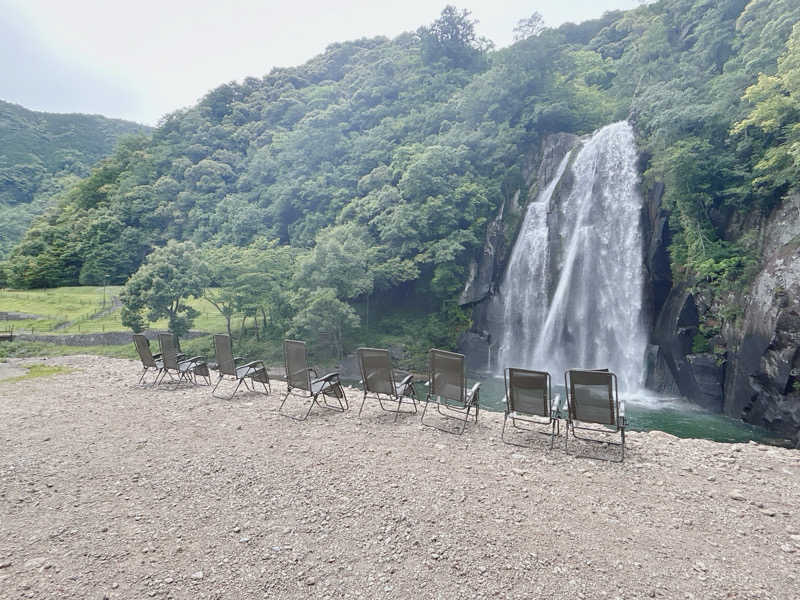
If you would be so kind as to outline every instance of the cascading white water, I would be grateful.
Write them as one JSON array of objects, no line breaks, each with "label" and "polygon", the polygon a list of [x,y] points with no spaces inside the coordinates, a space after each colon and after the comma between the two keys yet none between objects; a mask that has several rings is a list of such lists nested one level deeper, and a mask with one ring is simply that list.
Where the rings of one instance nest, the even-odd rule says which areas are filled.
[{"label": "cascading white water", "polygon": [[570,156],[564,158],[554,178],[529,207],[512,253],[504,279],[490,308],[491,320],[499,330],[491,332],[496,345],[496,369],[513,366],[549,371],[556,382],[566,368],[609,368],[619,376],[621,387],[630,392],[642,387],[646,336],[642,313],[642,297],[644,278],[641,220],[642,199],[639,193],[633,130],[626,121],[600,128],[579,150],[571,166],[573,185],[568,195],[560,194],[558,202],[553,200],[553,193],[563,176]]}]

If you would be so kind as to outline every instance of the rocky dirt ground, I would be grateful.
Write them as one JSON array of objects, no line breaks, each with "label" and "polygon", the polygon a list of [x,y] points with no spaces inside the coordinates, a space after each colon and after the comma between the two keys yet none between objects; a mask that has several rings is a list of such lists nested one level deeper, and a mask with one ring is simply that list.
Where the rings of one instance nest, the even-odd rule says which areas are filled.
[{"label": "rocky dirt ground", "polygon": [[358,419],[359,394],[349,394],[355,409],[343,414],[315,410],[304,424],[279,416],[277,409],[283,384],[275,383],[272,396],[241,394],[231,401],[213,399],[208,387],[135,388],[139,367],[131,361],[89,357],[65,357],[46,361],[75,368],[70,374],[0,384],[0,598],[800,598],[800,451],[751,444],[729,445],[697,440],[681,440],[661,433],[629,434],[626,462],[617,464],[566,455],[561,444],[549,452],[541,439],[522,449],[500,442],[502,415],[482,413],[480,422],[460,437],[420,426],[419,417],[402,416],[396,424],[371,401]]}]

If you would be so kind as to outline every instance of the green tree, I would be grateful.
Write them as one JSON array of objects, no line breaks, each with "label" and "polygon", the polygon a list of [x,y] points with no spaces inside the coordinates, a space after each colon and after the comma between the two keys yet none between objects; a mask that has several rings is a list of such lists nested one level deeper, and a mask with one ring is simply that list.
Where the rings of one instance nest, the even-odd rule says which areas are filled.
[{"label": "green tree", "polygon": [[291,323],[290,335],[317,342],[323,341],[327,337],[337,358],[341,359],[344,353],[344,341],[347,336],[360,326],[360,319],[352,307],[337,298],[336,290],[332,288],[319,288],[312,291],[302,291],[295,296],[294,303],[296,313]]},{"label": "green tree", "polygon": [[417,34],[421,42],[424,59],[428,62],[443,60],[455,67],[470,69],[481,66],[484,62],[486,52],[494,45],[485,38],[476,36],[475,26],[479,21],[470,18],[471,12],[465,9],[459,10],[451,5],[447,5],[443,10],[440,17],[429,26],[419,28]]},{"label": "green tree", "polygon": [[538,12],[533,12],[529,17],[519,20],[514,28],[513,32],[515,41],[519,41],[537,36],[545,29],[544,21],[542,15]]},{"label": "green tree", "polygon": [[778,59],[778,70],[774,76],[760,74],[757,83],[748,88],[743,98],[753,107],[748,115],[733,126],[732,133],[744,138],[748,133],[759,137],[760,147],[756,153],[757,159],[754,166],[756,176],[752,182],[754,188],[766,188],[766,192],[781,194],[790,188],[797,187],[800,176],[800,22],[794,26],[791,36],[787,40],[785,53]]},{"label": "green tree", "polygon": [[128,280],[120,297],[123,303],[122,318],[123,325],[130,327],[135,331],[141,331],[144,327],[145,319],[151,323],[164,317],[168,319],[170,331],[180,336],[188,332],[194,320],[200,314],[185,302],[190,297],[200,297],[209,281],[208,268],[201,259],[199,251],[194,243],[170,241],[166,246],[156,249],[149,255],[144,263]]},{"label": "green tree", "polygon": [[347,223],[326,228],[317,235],[316,244],[310,252],[299,258],[294,280],[296,287],[309,289],[326,288],[333,288],[338,298],[348,300],[371,294],[374,288],[375,276],[373,272],[377,257],[376,248],[366,229],[354,223]]},{"label": "green tree", "polygon": [[288,322],[286,316],[289,299],[289,284],[292,275],[294,251],[286,246],[279,246],[276,241],[269,241],[264,238],[258,238],[245,248],[228,245],[205,248],[203,255],[210,272],[211,287],[206,289],[204,296],[225,318],[228,335],[232,335],[231,320],[237,313],[247,317],[262,316],[263,330],[283,335]]}]

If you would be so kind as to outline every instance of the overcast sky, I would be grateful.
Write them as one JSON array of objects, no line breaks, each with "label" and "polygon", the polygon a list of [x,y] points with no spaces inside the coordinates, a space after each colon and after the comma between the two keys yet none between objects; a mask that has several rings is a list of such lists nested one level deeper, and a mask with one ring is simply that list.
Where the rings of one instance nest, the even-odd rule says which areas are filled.
[{"label": "overcast sky", "polygon": [[478,21],[478,33],[494,41],[498,48],[510,44],[516,22],[538,10],[548,26],[594,18],[609,10],[634,8],[639,0],[543,0],[536,2],[517,0],[403,0],[395,2],[384,0],[293,1],[283,0],[0,0],[0,98],[38,111],[98,113],[154,125],[163,114],[194,103],[208,91],[222,83],[265,74],[275,66],[295,66],[322,52],[329,43],[379,35],[391,37],[433,22],[447,3],[468,9]]}]

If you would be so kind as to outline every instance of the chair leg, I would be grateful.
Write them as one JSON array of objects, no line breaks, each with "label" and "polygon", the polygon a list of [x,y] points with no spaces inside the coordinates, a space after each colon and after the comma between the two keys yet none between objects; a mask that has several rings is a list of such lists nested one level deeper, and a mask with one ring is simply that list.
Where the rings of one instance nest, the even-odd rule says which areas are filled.
[{"label": "chair leg", "polygon": [[429,394],[427,398],[426,396],[425,406],[423,410],[423,412],[421,416],[421,423],[423,426],[432,427],[432,426],[425,423],[424,420],[427,409],[430,402],[430,398]]},{"label": "chair leg", "polygon": [[291,393],[291,389],[289,389],[283,399],[279,408],[279,412],[281,411],[286,401]]},{"label": "chair leg", "polygon": [[213,389],[212,390],[212,396],[214,397],[218,397],[215,393],[223,378],[223,374],[220,374],[216,383]]},{"label": "chair leg", "polygon": [[156,377],[152,383],[152,387],[156,387],[162,383],[167,373],[166,369],[162,368],[156,375]]},{"label": "chair leg", "polygon": [[289,389],[286,394],[279,408],[279,414],[286,417],[290,418],[296,421],[305,421],[308,417],[314,405],[314,404],[318,404],[316,395],[311,397],[311,402],[305,414],[301,417],[297,417],[293,415],[284,413],[282,411],[284,405],[289,396],[292,395],[291,389]]},{"label": "chair leg", "polygon": [[360,419],[362,413],[365,402],[367,397],[367,393],[365,392],[364,392],[361,406],[360,407],[358,415]]},{"label": "chair leg", "polygon": [[464,414],[464,418],[446,414],[442,410],[441,405],[437,399],[436,404],[437,411],[442,417],[456,420],[461,422],[461,429],[455,432],[449,429],[426,423],[424,420],[427,409],[430,402],[430,394],[427,395],[425,407],[421,419],[421,424],[424,426],[434,428],[447,433],[451,433],[459,435],[462,435],[466,427],[469,417],[469,412],[471,408],[471,405],[468,406]]}]

